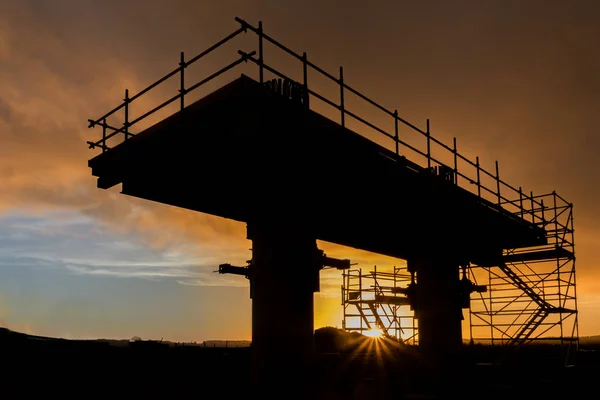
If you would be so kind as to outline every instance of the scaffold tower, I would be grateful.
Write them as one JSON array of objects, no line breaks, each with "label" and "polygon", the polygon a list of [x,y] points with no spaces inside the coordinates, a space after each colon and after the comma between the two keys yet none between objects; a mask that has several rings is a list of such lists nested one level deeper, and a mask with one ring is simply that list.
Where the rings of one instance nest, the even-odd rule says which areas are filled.
[{"label": "scaffold tower", "polygon": [[[506,250],[501,261],[495,265],[471,265],[469,270],[471,279],[488,287],[488,291],[472,297],[470,312],[470,336],[477,342],[495,345],[516,345],[542,341],[558,343],[569,348],[578,346],[578,329],[573,214],[573,205],[554,192],[536,197],[539,207],[535,207],[530,219],[546,230],[548,244],[539,247]],[[522,197],[518,202],[523,203]]]},{"label": "scaffold tower", "polygon": [[[533,205],[530,210],[524,204],[524,198],[503,203],[503,208],[512,209],[522,218],[527,218],[545,229],[548,245],[505,250],[501,260],[488,264],[469,264],[464,279],[473,283],[474,290],[469,292],[470,302],[464,315],[469,317],[468,326],[469,332],[464,335],[470,342],[499,346],[512,346],[543,342],[557,344],[569,351],[577,349],[579,341],[577,309],[573,205],[554,192],[550,194],[535,196]],[[358,269],[344,271],[342,289],[343,327],[346,331],[364,334],[376,330],[409,344],[418,344],[418,319],[411,301],[411,284],[417,283],[415,276],[405,267],[394,267],[392,271],[374,268],[368,272]]]},{"label": "scaffold tower", "polygon": [[391,271],[379,269],[375,266],[371,271],[365,272],[361,269],[343,270],[342,303],[344,311],[342,325],[344,330],[364,334],[374,332],[390,337],[408,344],[418,344],[418,324],[410,302],[411,292],[411,284],[415,283],[415,276],[408,271],[406,266],[402,267],[394,266]]}]

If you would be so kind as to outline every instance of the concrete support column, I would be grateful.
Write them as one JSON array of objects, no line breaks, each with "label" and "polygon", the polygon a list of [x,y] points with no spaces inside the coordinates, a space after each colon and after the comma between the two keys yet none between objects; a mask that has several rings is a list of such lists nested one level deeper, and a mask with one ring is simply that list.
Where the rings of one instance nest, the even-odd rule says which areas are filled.
[{"label": "concrete support column", "polygon": [[432,372],[436,371],[446,376],[453,368],[458,363],[462,347],[462,311],[460,299],[460,280],[458,263],[438,258],[431,258],[413,261],[417,276],[417,289],[419,348],[426,364],[432,368]]},{"label": "concrete support column", "polygon": [[[252,301],[252,376],[255,388],[259,395],[285,397],[308,389],[310,380],[307,374],[314,353],[314,304],[313,293],[318,289],[319,269],[317,262],[317,246],[315,236],[304,230],[280,224],[248,224],[248,237],[252,242],[251,296]],[[288,393],[280,393],[279,388],[286,388]]]}]

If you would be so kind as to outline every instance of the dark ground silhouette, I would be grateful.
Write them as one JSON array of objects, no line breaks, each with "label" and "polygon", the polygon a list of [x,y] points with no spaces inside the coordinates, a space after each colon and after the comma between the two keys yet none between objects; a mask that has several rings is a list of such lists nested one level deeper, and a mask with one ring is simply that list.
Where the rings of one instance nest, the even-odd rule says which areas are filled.
[{"label": "dark ground silhouette", "polygon": [[[312,371],[315,399],[364,398],[398,399],[437,394],[439,398],[487,399],[544,398],[592,398],[595,393],[595,380],[600,370],[600,345],[589,345],[576,354],[576,366],[565,367],[559,346],[531,346],[508,354],[484,345],[467,346],[450,379],[443,380],[436,386],[428,375],[427,366],[422,363],[417,348],[401,345],[389,340],[368,338],[343,333],[334,328],[321,328],[315,334],[316,359]],[[59,339],[42,339],[2,329],[0,333],[0,350],[3,355],[2,399],[60,396],[64,398],[206,398],[235,399],[248,396],[250,385],[250,348],[217,348],[146,341],[139,342],[115,341],[79,341]],[[282,388],[282,399],[294,398],[294,388]],[[361,390],[368,391],[371,397],[358,397]]]}]

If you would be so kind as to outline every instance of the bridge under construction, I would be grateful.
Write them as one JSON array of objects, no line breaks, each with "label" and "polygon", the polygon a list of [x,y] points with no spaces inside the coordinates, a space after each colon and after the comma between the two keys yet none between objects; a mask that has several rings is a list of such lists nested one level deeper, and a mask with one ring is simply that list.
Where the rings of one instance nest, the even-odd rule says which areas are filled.
[{"label": "bridge under construction", "polygon": [[[520,343],[531,339],[540,326],[555,316],[562,322],[571,315],[576,337],[576,314],[572,206],[557,195],[538,196],[502,181],[497,161],[493,173],[458,152],[456,138],[450,146],[433,137],[428,119],[423,129],[401,117],[398,111],[382,106],[349,85],[342,67],[334,75],[313,63],[306,53],[298,54],[266,34],[260,22],[256,27],[237,17],[239,28],[211,47],[189,59],[181,52],[178,67],[136,95],[125,90],[124,102],[99,118],[89,119],[89,126],[102,128],[102,137],[87,143],[102,152],[88,161],[99,188],[108,189],[121,184],[123,194],[247,223],[247,238],[252,241],[252,258],[245,266],[222,264],[219,272],[241,274],[249,279],[252,302],[253,381],[263,394],[273,389],[273,380],[302,389],[313,353],[313,293],[319,290],[319,271],[326,266],[344,270],[343,306],[357,310],[359,329],[372,326],[417,342],[424,357],[436,370],[448,371],[461,348],[464,310],[468,309],[473,332],[489,332],[489,340]],[[316,247],[318,239],[406,260],[406,268],[386,273],[374,272],[374,288],[352,286],[355,280],[363,281],[364,273],[350,270],[350,261],[330,258]],[[204,63],[202,79],[192,68],[220,50],[232,61],[208,75]],[[369,106],[384,115],[386,126],[369,121],[360,114]],[[148,104],[171,87],[174,93],[152,109]],[[336,88],[332,91],[318,91],[312,81],[326,80]],[[291,59],[289,71],[276,66],[278,53]],[[547,274],[530,266],[539,261],[554,265]],[[526,322],[504,322],[516,313],[522,314]],[[239,40],[253,34],[257,40],[252,45]],[[385,200],[373,194],[384,189]],[[365,189],[347,196],[356,186]],[[569,223],[558,222],[567,214]]]}]

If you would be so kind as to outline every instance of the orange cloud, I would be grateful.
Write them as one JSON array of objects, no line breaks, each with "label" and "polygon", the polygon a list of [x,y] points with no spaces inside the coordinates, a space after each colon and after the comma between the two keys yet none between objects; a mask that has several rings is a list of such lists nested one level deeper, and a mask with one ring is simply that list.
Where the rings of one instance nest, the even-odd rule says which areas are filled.
[{"label": "orange cloud", "polygon": [[[98,152],[87,149],[86,141],[99,136],[100,132],[87,130],[87,118],[95,117],[117,105],[126,86],[134,93],[148,83],[139,81],[133,67],[106,56],[91,59],[76,40],[67,40],[56,35],[23,5],[13,4],[0,18],[0,80],[2,87],[0,96],[0,211],[16,209],[39,213],[55,209],[72,209],[87,214],[123,233],[133,233],[146,239],[150,245],[162,247],[193,243],[204,252],[222,251],[226,254],[247,251],[244,226],[235,222],[165,206],[97,189],[86,162]],[[98,46],[99,53],[110,54],[106,45],[100,43],[84,43],[92,47]],[[148,107],[154,99],[150,96],[140,108]]]},{"label": "orange cloud", "polygon": [[[117,232],[134,234],[145,239],[149,245],[161,248],[176,246],[225,258],[224,262],[242,262],[248,258],[250,244],[246,239],[244,224],[216,217],[120,195],[116,190],[106,191],[97,188],[86,162],[98,152],[87,149],[85,141],[99,138],[100,129],[87,130],[87,119],[98,116],[118,105],[127,86],[133,95],[150,83],[139,80],[139,66],[128,65],[110,57],[110,47],[101,42],[85,43],[86,47],[98,47],[99,58],[90,58],[88,50],[84,52],[77,40],[57,36],[23,6],[14,5],[0,22],[4,28],[0,37],[0,59],[3,65],[0,75],[3,86],[0,96],[0,121],[2,146],[0,150],[0,210],[18,209],[38,213],[56,209],[78,210],[109,226]],[[352,258],[355,262],[373,264],[386,258],[326,243],[321,246],[332,256]],[[167,96],[159,90],[139,99],[134,107],[138,114],[156,105]],[[144,122],[145,126],[166,116],[172,107]],[[16,22],[33,28],[25,32],[16,26]],[[156,78],[169,71],[156,71]]]}]

